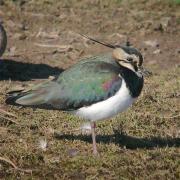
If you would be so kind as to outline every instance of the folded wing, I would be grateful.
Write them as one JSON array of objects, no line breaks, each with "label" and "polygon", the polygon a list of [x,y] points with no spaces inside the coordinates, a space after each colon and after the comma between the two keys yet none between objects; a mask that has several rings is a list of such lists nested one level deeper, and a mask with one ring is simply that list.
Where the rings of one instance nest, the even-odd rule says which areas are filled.
[{"label": "folded wing", "polygon": [[18,104],[31,106],[34,105],[49,104],[56,108],[63,110],[72,110],[77,109],[81,107],[90,105],[97,102],[102,101],[112,96],[120,89],[122,81],[120,74],[120,66],[116,65],[107,62],[93,61],[88,61],[84,63],[79,63],[60,74],[58,78],[52,81],[42,83],[36,86],[27,92],[13,93],[10,96],[7,100],[7,102],[14,102]]}]

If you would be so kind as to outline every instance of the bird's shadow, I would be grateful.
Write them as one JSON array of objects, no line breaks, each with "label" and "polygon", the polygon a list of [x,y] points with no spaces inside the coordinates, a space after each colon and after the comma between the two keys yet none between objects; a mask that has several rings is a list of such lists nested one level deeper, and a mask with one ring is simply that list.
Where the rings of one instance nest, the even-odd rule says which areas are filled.
[{"label": "bird's shadow", "polygon": [[[59,68],[50,66],[45,64],[35,64],[12,60],[8,59],[2,60],[0,58],[0,80],[8,80],[10,79],[14,81],[28,81],[34,79],[46,79],[51,75],[57,75],[59,74],[64,70]],[[117,130],[114,130],[114,134],[110,135],[97,135],[97,143],[114,143],[122,147],[126,146],[125,147],[130,149],[145,148],[150,149],[156,147],[180,147],[180,138],[164,138],[160,137],[142,138],[135,137],[124,134]],[[56,138],[61,139],[74,140],[78,140],[85,141],[91,143],[91,136],[79,135],[65,134],[59,135],[61,134],[55,134]]]},{"label": "bird's shadow", "polygon": [[7,80],[11,79],[13,81],[28,81],[34,79],[46,79],[51,75],[57,75],[61,73],[64,70],[57,67],[52,67],[46,64],[37,64],[27,63],[17,60],[19,61],[8,59],[0,59],[0,81],[3,80]]},{"label": "bird's shadow", "polygon": [[[143,138],[135,137],[124,134],[116,130],[114,130],[114,134],[110,135],[97,135],[96,138],[97,143],[103,143],[107,144],[112,143],[119,145],[121,147],[125,147],[128,149],[151,149],[158,147],[180,147],[180,138],[165,138],[159,137]],[[55,137],[58,139],[75,140],[79,140],[91,143],[92,141],[91,136],[87,136],[80,134],[81,135],[63,134],[55,134]]]}]

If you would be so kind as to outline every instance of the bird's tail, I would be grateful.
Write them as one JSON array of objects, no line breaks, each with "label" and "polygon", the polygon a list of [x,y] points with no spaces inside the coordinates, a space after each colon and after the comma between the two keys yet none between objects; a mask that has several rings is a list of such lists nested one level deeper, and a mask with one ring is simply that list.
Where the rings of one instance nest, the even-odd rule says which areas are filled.
[{"label": "bird's tail", "polygon": [[17,104],[26,106],[41,105],[47,103],[48,101],[54,97],[54,92],[55,94],[58,86],[59,85],[55,82],[51,81],[47,82],[45,82],[33,87],[33,88],[27,91],[12,91],[8,93],[8,98],[7,96],[6,103],[8,104],[19,105]]}]

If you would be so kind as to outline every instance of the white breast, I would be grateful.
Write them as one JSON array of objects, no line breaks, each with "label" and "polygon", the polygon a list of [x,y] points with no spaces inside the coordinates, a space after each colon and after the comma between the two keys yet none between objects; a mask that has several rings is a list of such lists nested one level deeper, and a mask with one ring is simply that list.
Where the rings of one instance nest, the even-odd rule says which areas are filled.
[{"label": "white breast", "polygon": [[122,85],[117,93],[113,96],[108,99],[97,103],[90,106],[83,107],[74,112],[76,115],[88,120],[95,121],[105,119],[112,117],[125,110],[134,102],[135,98],[132,98],[127,87],[126,86],[124,79],[122,82]]}]

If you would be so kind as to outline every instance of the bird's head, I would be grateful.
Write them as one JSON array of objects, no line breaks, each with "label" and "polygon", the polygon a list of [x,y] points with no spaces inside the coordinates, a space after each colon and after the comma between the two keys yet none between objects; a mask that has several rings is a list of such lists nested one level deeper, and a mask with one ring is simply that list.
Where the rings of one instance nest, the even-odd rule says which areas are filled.
[{"label": "bird's head", "polygon": [[117,61],[120,65],[132,70],[136,72],[141,70],[142,68],[143,61],[143,57],[140,52],[136,49],[132,47],[126,46],[118,46],[116,47],[115,47],[112,54],[113,58],[117,60]]},{"label": "bird's head", "polygon": [[141,53],[136,49],[130,46],[128,41],[127,46],[118,45],[114,45],[100,41],[97,40],[85,35],[81,34],[80,35],[86,38],[102,45],[110,48],[113,49],[112,57],[117,61],[120,65],[130,69],[136,72],[142,72],[140,73],[144,74],[144,69],[142,65],[143,63],[143,57]]}]

